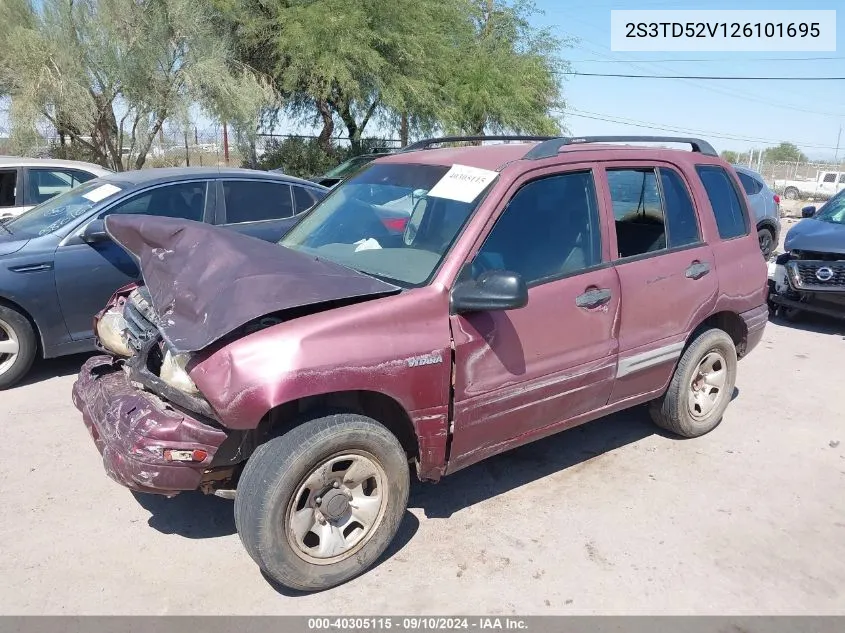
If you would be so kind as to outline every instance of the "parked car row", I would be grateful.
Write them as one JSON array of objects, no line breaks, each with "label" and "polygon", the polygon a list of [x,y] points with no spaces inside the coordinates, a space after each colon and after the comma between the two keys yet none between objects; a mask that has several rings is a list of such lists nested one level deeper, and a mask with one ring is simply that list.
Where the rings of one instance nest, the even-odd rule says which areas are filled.
[{"label": "parked car row", "polygon": [[[367,570],[389,546],[406,511],[411,473],[432,482],[495,454],[631,406],[647,403],[656,424],[685,438],[703,435],[718,425],[733,396],[738,362],[759,344],[767,321],[766,270],[749,201],[737,172],[703,140],[659,137],[514,138],[511,144],[481,146],[483,138],[469,137],[477,146],[433,149],[438,140],[375,160],[340,183],[276,244],[182,218],[112,213],[91,212],[46,231],[59,246],[74,235],[87,247],[86,232],[107,232],[141,268],[111,284],[136,279],[113,294],[95,319],[99,354],[84,363],[72,395],[111,478],[134,491],[167,495],[194,490],[234,499],[235,524],[247,552],[270,579],[297,590],[318,590],[337,585]],[[176,196],[173,206],[203,210],[203,219],[229,219],[225,174]],[[65,195],[115,200],[127,186],[115,177]],[[630,141],[688,142],[693,152],[619,145]],[[25,260],[16,274],[44,274],[35,260]],[[83,292],[70,282],[67,296]]]},{"label": "parked car row", "polygon": [[[49,358],[95,349],[91,320],[117,288],[141,279],[137,263],[106,234],[103,219],[113,215],[138,215],[173,218],[221,226],[235,232],[273,242],[278,241],[305,211],[326,195],[326,188],[311,182],[273,173],[240,169],[178,168],[105,173],[43,203],[29,212],[0,221],[0,390],[13,385],[25,376],[37,355]],[[41,168],[21,167],[25,184],[41,178]]]}]

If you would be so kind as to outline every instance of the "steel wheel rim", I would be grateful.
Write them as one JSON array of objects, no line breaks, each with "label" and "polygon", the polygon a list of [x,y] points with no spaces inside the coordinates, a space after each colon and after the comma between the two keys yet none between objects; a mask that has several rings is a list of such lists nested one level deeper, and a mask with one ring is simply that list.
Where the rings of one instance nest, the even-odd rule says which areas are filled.
[{"label": "steel wheel rim", "polygon": [[15,362],[18,356],[20,347],[20,342],[13,328],[5,321],[0,318],[0,375],[5,374],[12,366]]},{"label": "steel wheel rim", "polygon": [[354,555],[367,543],[383,519],[388,502],[387,475],[375,456],[363,451],[345,451],[327,458],[302,479],[288,504],[285,516],[285,530],[290,546],[299,557],[310,563],[324,565],[332,564],[345,560]]},{"label": "steel wheel rim", "polygon": [[711,350],[700,361],[695,372],[688,391],[688,407],[689,413],[694,419],[699,420],[706,418],[716,409],[725,396],[725,390],[727,382],[727,363],[723,355],[719,351]]}]

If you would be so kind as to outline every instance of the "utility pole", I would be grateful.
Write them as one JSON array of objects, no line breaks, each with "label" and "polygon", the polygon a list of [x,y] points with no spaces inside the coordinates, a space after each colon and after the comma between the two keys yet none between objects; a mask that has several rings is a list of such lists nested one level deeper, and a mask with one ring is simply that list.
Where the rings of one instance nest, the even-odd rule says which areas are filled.
[{"label": "utility pole", "polygon": [[834,162],[835,163],[839,162],[838,161],[838,155],[842,130],[842,126],[840,124],[839,131],[837,138],[836,147],[835,153]]}]

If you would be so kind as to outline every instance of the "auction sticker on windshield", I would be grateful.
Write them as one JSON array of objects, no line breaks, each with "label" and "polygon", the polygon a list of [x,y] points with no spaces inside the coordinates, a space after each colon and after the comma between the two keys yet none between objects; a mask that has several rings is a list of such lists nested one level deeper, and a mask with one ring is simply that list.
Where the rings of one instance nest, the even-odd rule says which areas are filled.
[{"label": "auction sticker on windshield", "polygon": [[428,197],[439,197],[467,203],[472,202],[499,173],[493,171],[455,164],[428,192]]},{"label": "auction sticker on windshield", "polygon": [[95,203],[96,203],[120,191],[120,188],[110,184],[104,184],[84,194],[83,197]]}]

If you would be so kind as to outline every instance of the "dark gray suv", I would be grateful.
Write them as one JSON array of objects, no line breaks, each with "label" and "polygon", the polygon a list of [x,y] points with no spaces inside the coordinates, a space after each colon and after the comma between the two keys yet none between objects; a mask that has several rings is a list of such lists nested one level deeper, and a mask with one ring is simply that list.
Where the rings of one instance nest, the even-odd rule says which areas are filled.
[{"label": "dark gray suv", "polygon": [[248,170],[180,168],[145,170],[112,174],[89,181],[18,216],[0,223],[0,390],[13,385],[25,375],[39,352],[45,359],[94,349],[93,317],[116,289],[141,279],[136,262],[105,233],[103,218],[111,214],[138,214],[186,219],[218,225],[268,241],[278,241],[296,222],[300,214],[326,195],[327,189],[314,183],[278,174]]}]

